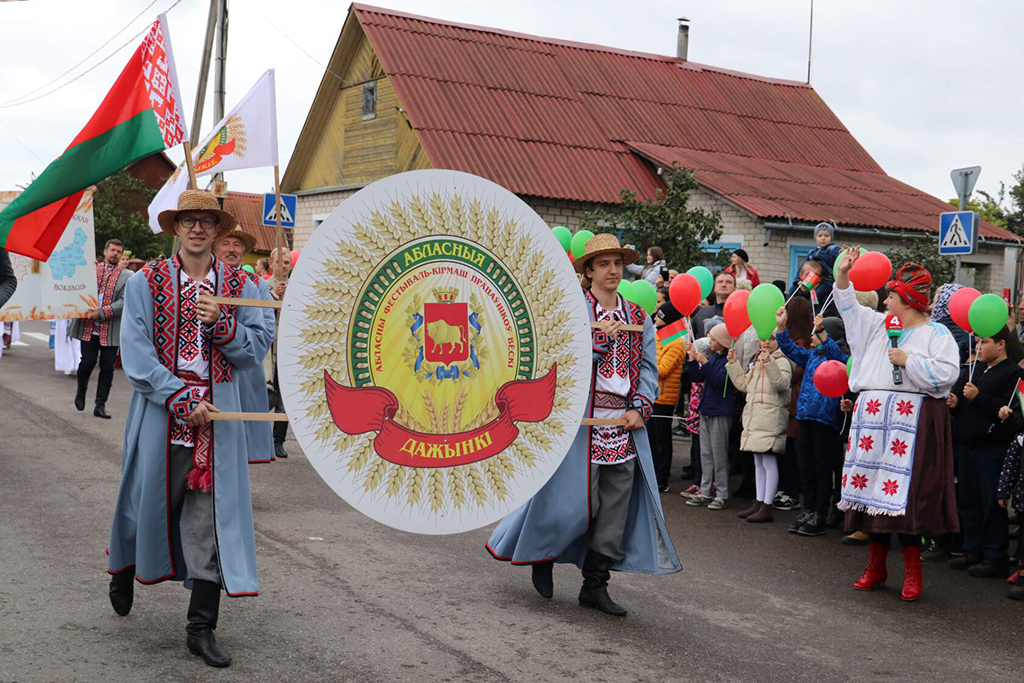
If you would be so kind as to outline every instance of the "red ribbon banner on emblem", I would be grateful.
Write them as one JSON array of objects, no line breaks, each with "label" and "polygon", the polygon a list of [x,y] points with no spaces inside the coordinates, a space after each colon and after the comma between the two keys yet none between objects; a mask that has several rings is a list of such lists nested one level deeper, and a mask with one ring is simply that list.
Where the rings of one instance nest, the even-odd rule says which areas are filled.
[{"label": "red ribbon banner on emblem", "polygon": [[387,389],[378,387],[353,388],[340,385],[325,371],[325,386],[328,406],[336,427],[351,435],[374,431],[380,432],[374,440],[374,450],[382,458],[396,464],[415,467],[450,467],[484,460],[500,452],[512,444],[519,434],[516,422],[541,422],[551,414],[556,386],[556,365],[543,377],[531,380],[510,381],[499,387],[494,399],[500,415],[486,425],[470,431],[451,434],[427,434],[411,430],[392,421],[399,408],[397,397]]}]

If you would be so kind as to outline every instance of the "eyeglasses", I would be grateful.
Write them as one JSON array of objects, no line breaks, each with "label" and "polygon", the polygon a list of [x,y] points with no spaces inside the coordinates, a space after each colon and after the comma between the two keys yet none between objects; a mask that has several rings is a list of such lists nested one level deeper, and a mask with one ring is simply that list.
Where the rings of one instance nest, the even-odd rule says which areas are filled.
[{"label": "eyeglasses", "polygon": [[197,221],[203,230],[210,230],[219,224],[219,220],[215,218],[206,216],[199,218],[192,216],[179,216],[177,220],[181,225],[187,229],[193,228],[196,225]]}]

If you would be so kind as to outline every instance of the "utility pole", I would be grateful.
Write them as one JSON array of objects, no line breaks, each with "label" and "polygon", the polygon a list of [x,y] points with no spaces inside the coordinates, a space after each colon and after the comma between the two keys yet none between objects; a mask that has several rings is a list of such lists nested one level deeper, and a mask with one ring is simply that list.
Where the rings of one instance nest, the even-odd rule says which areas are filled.
[{"label": "utility pole", "polygon": [[215,31],[219,14],[219,0],[211,0],[203,52],[200,68],[190,139],[191,145],[194,149],[198,145],[204,110],[209,72]]},{"label": "utility pole", "polygon": [[808,56],[807,83],[810,84],[812,71],[812,57],[813,35],[813,24],[814,4],[814,0],[810,0],[810,16],[809,33]]},{"label": "utility pole", "polygon": [[[216,48],[214,106],[214,122],[218,122],[225,116],[226,72],[226,64],[228,33],[228,0],[214,0],[219,5],[218,14]],[[214,175],[214,181],[222,181],[224,176],[221,172]]]}]

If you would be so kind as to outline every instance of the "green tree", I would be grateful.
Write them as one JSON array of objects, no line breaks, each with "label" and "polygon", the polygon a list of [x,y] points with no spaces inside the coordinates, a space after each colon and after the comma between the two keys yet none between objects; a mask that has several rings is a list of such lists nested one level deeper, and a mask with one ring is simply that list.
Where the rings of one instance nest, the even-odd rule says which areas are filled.
[{"label": "green tree", "polygon": [[920,239],[910,235],[902,234],[901,246],[888,250],[888,255],[895,271],[902,265],[909,262],[919,264],[928,270],[932,276],[933,287],[954,282],[955,266],[955,259],[951,256],[941,256],[938,252],[938,244],[936,239]]},{"label": "green tree", "polygon": [[146,209],[156,193],[126,171],[122,170],[98,183],[94,198],[95,235],[97,251],[101,252],[106,242],[111,239],[120,239],[136,258],[150,259],[170,252],[173,239],[162,234],[153,234],[149,226]]},{"label": "green tree", "polygon": [[[1004,207],[1007,191],[1005,183],[1000,182],[999,191],[994,196],[987,192],[979,190],[977,194],[980,198],[976,196],[968,201],[967,210],[978,212],[982,219],[1003,228],[1008,228],[1009,210]],[[960,209],[959,198],[954,198],[948,201],[955,208]]]},{"label": "green tree", "polygon": [[[625,189],[620,192],[622,202],[615,210],[599,209],[584,214],[580,227],[596,233],[612,230],[622,230],[626,242],[632,242],[642,254],[651,246],[662,247],[669,267],[683,268],[699,264],[708,257],[700,243],[715,243],[722,233],[720,214],[689,206],[690,192],[698,187],[691,170],[675,168],[663,175],[668,189],[658,191],[655,199],[639,201],[635,193]],[[724,250],[715,257],[723,266],[728,257],[728,251]]]}]

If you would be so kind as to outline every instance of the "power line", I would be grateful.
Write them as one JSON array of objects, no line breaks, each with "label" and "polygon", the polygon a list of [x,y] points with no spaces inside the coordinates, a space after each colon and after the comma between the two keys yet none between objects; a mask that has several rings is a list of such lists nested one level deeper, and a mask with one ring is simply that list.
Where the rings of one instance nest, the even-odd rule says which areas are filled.
[{"label": "power line", "polygon": [[1,118],[0,123],[17,142],[36,159],[39,163],[45,167],[46,163],[35,154],[33,150],[26,145],[14,132]]},{"label": "power line", "polygon": [[157,2],[157,0],[153,0],[146,8],[132,19],[123,27],[95,50],[70,68],[58,76],[32,91],[8,101],[0,103],[0,107],[6,106],[28,97],[48,87],[62,78],[80,66],[113,41],[116,37],[122,33]]},{"label": "power line", "polygon": [[[93,66],[66,82],[38,96],[18,101],[19,97],[7,103],[0,103],[0,109],[14,107],[33,102],[46,97],[64,88],[78,80],[97,68],[110,59],[125,48],[133,44],[136,39],[151,29],[148,25],[130,39],[105,57]],[[176,0],[164,13],[168,12],[180,3],[182,0]]]},{"label": "power line", "polygon": [[266,20],[268,24],[276,30],[287,40],[315,63],[326,70],[330,74],[339,80],[343,85],[347,86],[352,85],[338,74],[334,72],[314,57],[276,25],[267,14],[263,12],[262,5],[257,1],[257,8],[260,13]]}]

